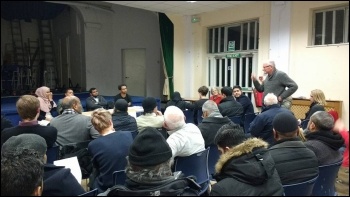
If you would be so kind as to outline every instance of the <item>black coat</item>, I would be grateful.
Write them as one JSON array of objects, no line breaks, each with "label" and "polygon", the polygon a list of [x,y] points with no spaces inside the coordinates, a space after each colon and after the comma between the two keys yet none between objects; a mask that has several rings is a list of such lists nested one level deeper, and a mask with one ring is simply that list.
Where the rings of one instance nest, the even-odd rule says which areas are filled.
[{"label": "black coat", "polygon": [[243,106],[234,99],[233,96],[228,96],[221,100],[221,101],[219,105],[218,106],[219,110],[223,117],[224,116],[232,117],[237,116],[242,116],[243,114]]},{"label": "black coat", "polygon": [[116,113],[112,114],[112,118],[114,129],[117,131],[138,131],[137,126],[136,119],[128,114],[128,112],[124,112],[118,111],[120,112],[114,112]]},{"label": "black coat", "polygon": [[215,167],[216,169],[216,173],[214,177],[218,182],[213,185],[210,195],[217,196],[282,196],[284,191],[278,174],[275,168],[275,164],[267,148],[267,143],[258,138],[251,138],[236,146],[220,156],[219,160]]},{"label": "black coat", "polygon": [[213,144],[214,144],[214,139],[217,132],[224,124],[228,124],[231,120],[227,117],[222,117],[224,118],[218,117],[207,117],[202,120],[202,123],[199,124],[198,127],[200,130],[204,139],[205,143],[205,147],[207,147]]}]

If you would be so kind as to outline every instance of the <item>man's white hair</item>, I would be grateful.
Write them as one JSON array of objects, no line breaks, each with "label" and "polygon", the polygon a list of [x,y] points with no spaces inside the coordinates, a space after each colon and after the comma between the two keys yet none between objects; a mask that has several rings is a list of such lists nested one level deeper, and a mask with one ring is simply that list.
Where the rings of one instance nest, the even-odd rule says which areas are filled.
[{"label": "man's white hair", "polygon": [[264,98],[264,102],[265,106],[269,106],[275,104],[277,104],[278,103],[277,96],[272,93],[268,93]]},{"label": "man's white hair", "polygon": [[265,64],[269,65],[275,68],[276,66],[275,65],[275,61],[271,60],[266,60],[262,63]]},{"label": "man's white hair", "polygon": [[213,112],[218,110],[218,106],[217,105],[214,101],[210,100],[208,100],[203,104],[202,109],[202,111],[206,111],[210,114]]},{"label": "man's white hair", "polygon": [[167,107],[164,113],[164,120],[169,130],[174,130],[180,127],[181,127],[186,124],[185,122],[184,115],[183,111],[179,108],[175,106],[171,106]]}]

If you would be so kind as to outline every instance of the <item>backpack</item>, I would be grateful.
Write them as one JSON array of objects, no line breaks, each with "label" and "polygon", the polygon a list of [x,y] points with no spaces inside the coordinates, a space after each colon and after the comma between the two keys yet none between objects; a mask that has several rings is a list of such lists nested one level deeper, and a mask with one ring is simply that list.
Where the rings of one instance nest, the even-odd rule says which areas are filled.
[{"label": "backpack", "polygon": [[131,190],[128,188],[122,185],[116,185],[109,189],[107,196],[199,196],[199,193],[201,186],[196,183],[191,177],[185,177],[183,178],[177,179],[156,187],[143,190]]}]

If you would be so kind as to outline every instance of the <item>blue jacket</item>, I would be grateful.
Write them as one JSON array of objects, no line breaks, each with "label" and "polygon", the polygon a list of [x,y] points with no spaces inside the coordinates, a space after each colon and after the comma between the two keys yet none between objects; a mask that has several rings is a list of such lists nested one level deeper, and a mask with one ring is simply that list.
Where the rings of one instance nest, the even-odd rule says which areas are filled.
[{"label": "blue jacket", "polygon": [[272,123],[274,118],[278,113],[283,112],[288,112],[292,114],[293,114],[290,110],[283,108],[280,107],[279,104],[276,104],[266,107],[264,111],[258,115],[256,117],[251,123],[249,129],[249,131],[253,137],[261,138],[265,141],[269,143],[269,147],[274,144],[273,130],[273,126]]},{"label": "blue jacket", "polygon": [[112,114],[112,118],[114,129],[117,131],[138,131],[136,120],[136,119],[128,114],[128,112],[125,112],[119,111]]},{"label": "blue jacket", "polygon": [[76,196],[85,193],[85,191],[73,175],[69,169],[62,166],[56,166],[52,164],[45,164],[44,169],[44,183],[42,196]]}]

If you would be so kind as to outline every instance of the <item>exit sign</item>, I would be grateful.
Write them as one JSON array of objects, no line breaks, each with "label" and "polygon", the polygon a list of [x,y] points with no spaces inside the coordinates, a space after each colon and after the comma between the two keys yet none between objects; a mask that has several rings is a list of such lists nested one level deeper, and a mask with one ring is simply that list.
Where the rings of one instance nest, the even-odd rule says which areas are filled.
[{"label": "exit sign", "polygon": [[235,53],[231,54],[227,54],[226,57],[227,58],[240,58],[241,56],[241,54],[239,53]]}]

